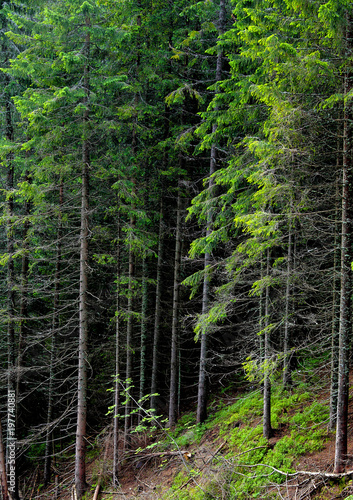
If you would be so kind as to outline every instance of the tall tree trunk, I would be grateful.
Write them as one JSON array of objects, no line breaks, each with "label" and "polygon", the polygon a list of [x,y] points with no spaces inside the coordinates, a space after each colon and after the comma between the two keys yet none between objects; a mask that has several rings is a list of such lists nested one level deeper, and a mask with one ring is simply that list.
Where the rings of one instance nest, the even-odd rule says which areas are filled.
[{"label": "tall tree trunk", "polygon": [[[351,275],[352,249],[352,191],[353,187],[352,164],[352,123],[353,117],[351,100],[345,101],[344,118],[343,149],[342,207],[341,267],[340,315],[339,346],[339,364],[338,387],[337,416],[334,472],[339,473],[344,470],[347,452],[347,434],[349,379],[349,346],[351,334],[351,301],[352,293],[351,289],[352,283]],[[352,55],[353,39],[353,26],[351,14],[347,14],[346,43],[346,61],[350,60]],[[345,87],[344,92],[346,96],[353,87],[353,74],[350,68],[346,68],[344,83]]]},{"label": "tall tree trunk", "polygon": [[180,278],[181,254],[181,208],[182,204],[180,191],[180,187],[178,190],[177,209],[176,237],[175,242],[174,276],[173,295],[172,324],[171,352],[170,369],[170,386],[169,409],[169,426],[172,427],[176,424],[177,410],[178,376],[178,330],[179,302],[179,290],[180,286],[179,282]]},{"label": "tall tree trunk", "polygon": [[3,436],[1,420],[0,418],[0,470],[1,486],[1,490],[2,500],[9,500],[9,496],[7,480],[6,465],[6,461],[5,450],[3,440]]},{"label": "tall tree trunk", "polygon": [[46,485],[50,482],[51,470],[51,456],[52,434],[51,426],[52,421],[54,397],[53,397],[55,373],[56,343],[56,331],[59,324],[58,312],[59,306],[60,277],[62,250],[62,219],[63,195],[63,183],[61,179],[59,190],[59,212],[57,236],[57,250],[55,270],[53,309],[50,356],[49,378],[48,399],[47,422],[47,427],[45,449],[44,478],[44,485]]},{"label": "tall tree trunk", "polygon": [[[140,351],[140,378],[139,395],[140,405],[143,406],[142,399],[145,395],[146,377],[146,361],[147,339],[147,328],[148,306],[148,280],[147,273],[148,269],[146,256],[143,256],[142,271],[142,293],[141,316],[141,328]],[[139,415],[139,423],[143,417],[143,410],[144,409],[140,408]]]},{"label": "tall tree trunk", "polygon": [[84,70],[84,81],[85,97],[84,102],[86,109],[84,113],[82,153],[82,176],[81,199],[81,221],[80,244],[80,280],[79,303],[79,349],[78,382],[77,419],[76,444],[75,465],[75,483],[78,500],[81,500],[86,488],[86,466],[85,462],[86,452],[86,447],[85,443],[86,437],[87,405],[87,372],[88,338],[87,297],[88,287],[88,249],[89,227],[89,217],[88,213],[89,207],[89,170],[90,166],[89,149],[89,143],[86,136],[88,127],[89,117],[89,106],[90,82],[89,71],[90,49],[90,34],[88,30],[90,26],[90,19],[86,16],[85,23],[87,30],[84,47],[84,54],[86,60]]},{"label": "tall tree trunk", "polygon": [[[124,435],[124,446],[128,446],[129,442],[129,433],[131,425],[131,409],[130,394],[132,379],[132,368],[133,346],[133,342],[132,338],[133,334],[133,291],[134,269],[134,257],[132,247],[132,243],[129,246],[129,260],[128,283],[128,287],[127,326],[126,349],[126,397],[125,412]],[[131,225],[135,224],[133,220],[131,220]]]},{"label": "tall tree trunk", "polygon": [[[198,392],[198,399],[196,419],[197,423],[203,423],[207,417],[207,402],[208,396],[207,379],[208,331],[204,331],[201,335]],[[210,252],[205,252],[204,263],[204,272],[205,272],[203,284],[202,307],[202,315],[206,315],[209,308],[209,287],[210,275],[209,268],[211,257]],[[210,157],[209,182],[209,196],[211,200],[214,195],[214,181],[212,176],[216,170],[217,156],[216,144],[214,142],[211,147]],[[226,13],[225,8],[225,0],[220,0],[219,13],[219,35],[223,34],[225,31]],[[222,80],[222,73],[223,51],[219,49],[217,56],[216,73],[216,83]],[[213,220],[212,208],[208,210],[206,238],[212,233],[212,218]],[[217,129],[217,124],[213,124],[211,133],[215,134]]]},{"label": "tall tree trunk", "polygon": [[[16,386],[17,406],[18,408],[16,412],[17,417],[17,421],[19,421],[20,399],[20,392],[21,370],[22,366],[27,334],[28,296],[28,278],[29,260],[28,256],[29,252],[27,239],[30,225],[29,219],[31,208],[30,202],[26,199],[24,208],[25,218],[23,233],[23,250],[21,266],[21,278],[19,326],[16,368]],[[24,181],[30,183],[31,181],[28,170],[25,174]]]},{"label": "tall tree trunk", "polygon": [[[126,399],[125,412],[124,435],[124,447],[128,446],[130,442],[130,436],[129,434],[132,423],[131,409],[132,410],[130,393],[132,382],[132,369],[133,347],[133,291],[134,269],[134,257],[132,245],[130,242],[129,247],[128,296],[128,308],[126,350]],[[132,155],[135,160],[137,154],[137,135],[138,113],[139,94],[136,92],[134,96],[134,108],[132,134]],[[136,73],[135,73],[136,81],[139,81],[140,57],[140,31],[138,28],[137,35]],[[141,14],[139,13],[136,19],[137,26],[141,29]],[[135,224],[135,217],[133,214],[130,219],[131,231]],[[136,179],[133,177],[134,193],[135,191]],[[137,2],[137,8],[142,9],[139,0]]]},{"label": "tall tree trunk", "polygon": [[157,411],[157,398],[156,394],[158,393],[158,372],[159,354],[158,350],[159,346],[160,330],[161,306],[162,280],[163,247],[164,238],[163,237],[163,199],[161,199],[160,206],[159,234],[158,247],[157,273],[156,280],[156,291],[155,314],[154,322],[153,345],[152,373],[151,376],[151,410],[153,410],[155,415]]},{"label": "tall tree trunk", "polygon": [[[200,357],[199,368],[198,394],[198,398],[196,420],[197,423],[201,423],[205,421],[207,417],[207,401],[208,397],[207,378],[208,335],[207,331],[201,333]],[[202,307],[202,315],[206,315],[209,307],[209,288],[210,272],[208,268],[210,264],[210,254],[206,251],[204,259],[204,270],[205,274],[203,284]],[[209,222],[209,226],[206,233],[207,236],[211,234],[211,222]],[[211,179],[209,187],[211,187]]]},{"label": "tall tree trunk", "polygon": [[[260,292],[259,303],[259,318],[258,322],[259,326],[259,331],[262,332],[264,325],[264,293],[262,288]],[[260,364],[263,364],[264,360],[264,339],[262,334],[260,334],[259,337],[259,358]],[[261,280],[263,279],[264,275],[264,269],[263,254],[261,254],[260,259],[260,272]]]},{"label": "tall tree trunk", "polygon": [[[339,234],[339,226],[338,222],[339,218],[339,209],[338,205],[339,193],[339,183],[337,178],[336,183],[336,198],[335,223],[334,246],[333,280],[332,305],[332,316],[331,339],[331,376],[330,399],[330,412],[329,429],[334,430],[336,425],[337,409],[338,383],[339,350],[339,292],[338,273],[340,252],[338,240]],[[337,163],[338,168],[340,162],[338,158]]]},{"label": "tall tree trunk", "polygon": [[[21,263],[20,292],[20,299],[18,336],[17,347],[16,372],[15,388],[16,408],[16,418],[15,427],[17,432],[21,431],[22,424],[21,419],[21,393],[20,388],[21,372],[23,364],[26,340],[28,335],[27,317],[28,313],[28,276],[29,264],[28,233],[30,225],[29,219],[31,207],[30,201],[26,200],[24,204],[24,214],[25,218],[22,239],[22,249],[23,251]],[[29,183],[31,182],[28,171],[25,172],[24,181]],[[16,488],[15,498],[18,494],[17,491],[18,487],[17,480],[17,474],[15,475],[16,481]]]},{"label": "tall tree trunk", "polygon": [[284,340],[283,351],[284,358],[283,361],[283,386],[286,390],[291,384],[292,376],[291,378],[290,357],[290,346],[289,348],[290,340],[290,286],[292,274],[292,241],[293,237],[292,232],[292,206],[289,218],[288,247],[287,252],[287,270],[286,283],[285,306]]},{"label": "tall tree trunk", "polygon": [[[265,305],[265,324],[264,347],[264,384],[263,407],[263,435],[266,439],[270,438],[272,433],[271,422],[271,392],[270,369],[269,365],[270,361],[270,354],[269,333],[268,329],[269,325],[269,303],[270,299],[269,294],[269,287],[267,284],[266,288]],[[268,248],[267,250],[267,269],[266,273],[268,277],[270,273],[270,253]]]},{"label": "tall tree trunk", "polygon": [[117,239],[117,279],[116,302],[116,313],[115,336],[115,374],[114,403],[115,412],[113,427],[113,487],[117,487],[119,483],[118,474],[119,470],[118,466],[119,454],[118,448],[119,438],[119,422],[118,418],[119,406],[120,382],[119,378],[120,376],[120,277],[121,279],[120,272],[121,269],[120,264],[120,218],[118,218]]},{"label": "tall tree trunk", "polygon": [[[13,155],[12,153],[7,156],[8,163],[6,184],[7,190],[7,229],[6,227],[8,261],[7,272],[7,309],[8,323],[7,327],[8,369],[7,399],[14,401],[13,410],[13,414],[8,411],[12,426],[7,425],[7,435],[6,458],[8,473],[10,472],[10,455],[11,457],[11,474],[8,488],[14,500],[18,500],[18,486],[16,469],[16,456],[12,453],[16,448],[16,427],[17,417],[16,413],[17,403],[16,387],[15,332],[15,276],[14,261],[13,257],[14,253],[14,226],[13,222],[14,214],[14,202],[13,198],[14,182],[14,174]],[[10,97],[6,97],[6,137],[8,141],[14,142],[14,132],[12,120]]]}]

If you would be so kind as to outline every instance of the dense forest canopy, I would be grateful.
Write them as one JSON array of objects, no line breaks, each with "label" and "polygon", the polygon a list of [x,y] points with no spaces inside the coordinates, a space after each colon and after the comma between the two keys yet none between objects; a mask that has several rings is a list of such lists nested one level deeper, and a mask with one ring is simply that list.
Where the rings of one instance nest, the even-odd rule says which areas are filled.
[{"label": "dense forest canopy", "polygon": [[[35,0],[21,1],[1,2],[0,149],[1,189],[0,246],[2,406],[3,438],[8,458],[12,441],[16,436],[16,484],[6,483],[5,459],[0,460],[3,499],[18,498],[18,477],[39,456],[44,484],[51,482],[51,458],[75,442],[75,484],[79,500],[86,490],[86,435],[113,421],[114,459],[113,484],[118,484],[119,439],[128,449],[131,431],[147,415],[167,417],[172,428],[184,407],[196,402],[198,424],[206,420],[209,393],[231,382],[242,386],[248,380],[263,387],[263,435],[271,437],[271,387],[277,383],[288,389],[295,381],[295,370],[305,370],[307,358],[329,367],[331,379],[330,428],[337,426],[335,472],[343,472],[347,450],[347,414],[352,282],[352,185],[353,6],[351,1],[263,0],[166,1],[142,0]],[[15,431],[9,426],[7,401],[16,394]]]}]

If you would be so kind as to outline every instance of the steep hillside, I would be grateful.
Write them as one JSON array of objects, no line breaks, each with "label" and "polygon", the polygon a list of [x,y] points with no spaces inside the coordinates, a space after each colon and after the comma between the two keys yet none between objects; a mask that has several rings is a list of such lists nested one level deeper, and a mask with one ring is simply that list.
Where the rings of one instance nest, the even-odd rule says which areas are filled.
[{"label": "steep hillside", "polygon": [[[350,473],[339,477],[332,474],[334,458],[334,433],[327,431],[329,412],[329,393],[327,387],[320,386],[324,373],[317,373],[308,383],[298,378],[292,390],[283,392],[280,387],[274,388],[272,400],[272,418],[273,436],[268,441],[262,437],[262,395],[260,389],[235,393],[230,388],[227,394],[215,397],[210,406],[210,415],[205,424],[195,425],[195,412],[183,414],[173,432],[163,427],[163,423],[153,432],[147,427],[133,434],[131,449],[121,452],[120,473],[120,487],[114,491],[111,484],[112,448],[107,428],[90,446],[89,481],[92,487],[86,495],[87,499],[98,499],[97,483],[100,484],[99,499],[112,500],[116,498],[158,500],[209,500],[213,499],[244,500],[253,498],[299,500],[314,498],[325,500],[351,498],[353,487]],[[71,498],[70,489],[73,479],[67,460],[57,464],[59,487],[52,486],[50,490],[38,495],[43,499],[55,498],[66,500]],[[348,471],[352,468],[353,450],[353,408],[350,404]]]}]

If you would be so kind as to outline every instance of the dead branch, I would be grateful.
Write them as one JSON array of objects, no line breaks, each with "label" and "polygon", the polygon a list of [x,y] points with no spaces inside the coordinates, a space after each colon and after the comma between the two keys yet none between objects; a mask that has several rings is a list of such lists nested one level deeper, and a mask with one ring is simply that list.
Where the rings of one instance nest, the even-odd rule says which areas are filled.
[{"label": "dead branch", "polygon": [[265,467],[270,469],[274,472],[278,473],[287,477],[287,478],[291,477],[292,478],[301,475],[306,475],[310,477],[315,477],[329,479],[336,479],[338,480],[345,477],[353,476],[353,470],[343,473],[331,473],[319,471],[320,472],[306,471],[298,471],[291,473],[285,472],[278,469],[272,466],[265,464],[255,464],[251,465],[245,464],[233,464],[234,467],[248,468]]},{"label": "dead branch", "polygon": [[191,457],[191,453],[186,450],[182,450],[178,451],[168,451],[151,453],[135,452],[133,456],[138,459],[153,458],[160,457],[177,456],[181,456],[185,458],[185,455],[189,460]]},{"label": "dead branch", "polygon": [[129,495],[131,494],[131,490],[130,492],[121,492],[107,491],[103,491],[102,489],[101,493],[107,495],[116,495],[116,496],[120,495],[125,496],[125,495]]}]

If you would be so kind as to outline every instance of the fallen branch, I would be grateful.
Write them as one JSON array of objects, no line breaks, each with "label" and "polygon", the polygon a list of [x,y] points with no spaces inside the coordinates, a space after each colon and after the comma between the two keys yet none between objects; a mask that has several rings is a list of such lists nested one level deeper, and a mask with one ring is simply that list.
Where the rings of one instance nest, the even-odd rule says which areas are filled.
[{"label": "fallen branch", "polygon": [[151,458],[162,457],[167,456],[180,456],[187,457],[187,459],[191,459],[191,453],[186,450],[181,450],[179,451],[166,451],[162,452],[146,453],[136,453],[136,452],[131,456],[138,459]]},{"label": "fallen branch", "polygon": [[130,495],[131,493],[131,491],[127,492],[119,492],[109,491],[105,491],[101,490],[101,493],[105,495],[116,495],[116,496],[120,495],[124,496],[126,495]]},{"label": "fallen branch", "polygon": [[315,492],[317,493],[324,486],[325,482],[324,478],[320,477],[319,479],[315,478],[312,478],[307,480],[307,484],[305,488],[303,488],[303,491],[299,491],[299,495],[298,500],[303,500],[309,498],[311,498],[311,494]]},{"label": "fallen branch", "polygon": [[272,466],[265,464],[255,464],[251,465],[245,464],[233,464],[233,467],[249,468],[264,467],[271,469],[274,472],[278,473],[287,477],[295,477],[301,475],[306,475],[310,477],[319,477],[329,479],[340,479],[344,477],[353,476],[353,470],[343,473],[332,473],[324,472],[318,471],[320,472],[306,471],[298,471],[291,473],[282,471]]}]

